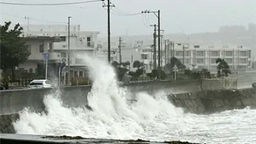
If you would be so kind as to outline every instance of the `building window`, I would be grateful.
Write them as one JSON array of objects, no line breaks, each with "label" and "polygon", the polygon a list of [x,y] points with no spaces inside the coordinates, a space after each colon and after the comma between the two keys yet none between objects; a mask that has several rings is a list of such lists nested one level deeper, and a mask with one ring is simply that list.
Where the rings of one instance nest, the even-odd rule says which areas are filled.
[{"label": "building window", "polygon": [[200,48],[200,45],[194,45],[194,48]]},{"label": "building window", "polygon": [[76,59],[76,64],[83,64],[83,60],[81,59]]},{"label": "building window", "polygon": [[74,77],[78,77],[78,72],[76,71],[74,71]]},{"label": "building window", "polygon": [[44,44],[40,44],[39,47],[39,52],[42,53],[44,52]]},{"label": "building window", "polygon": [[239,61],[239,63],[241,63],[245,64],[247,60],[245,59],[247,58],[240,58]]},{"label": "building window", "polygon": [[148,55],[146,54],[141,54],[141,59],[146,60],[144,59],[148,59]]},{"label": "building window", "polygon": [[197,51],[197,56],[204,56],[204,52],[202,51]]},{"label": "building window", "polygon": [[197,58],[197,63],[199,64],[203,64],[204,63],[204,59],[202,58]]},{"label": "building window", "polygon": [[151,49],[143,49],[142,52],[151,52]]},{"label": "building window", "polygon": [[231,58],[226,58],[225,60],[228,64],[232,64],[233,63],[233,59]]},{"label": "building window", "polygon": [[217,59],[216,58],[212,58],[211,60],[211,64],[215,64]]},{"label": "building window", "polygon": [[49,47],[48,52],[53,52],[53,43],[49,43]]},{"label": "building window", "polygon": [[190,56],[190,51],[186,51],[186,56]]},{"label": "building window", "polygon": [[66,57],[66,53],[61,53],[61,57],[64,57],[62,58]]},{"label": "building window", "polygon": [[60,39],[60,41],[65,42],[66,41],[66,37],[65,36],[61,36]]},{"label": "building window", "polygon": [[246,51],[240,51],[239,56],[246,56]]},{"label": "building window", "polygon": [[90,47],[91,45],[91,37],[87,37],[87,46]]},{"label": "building window", "polygon": [[226,51],[225,54],[226,52],[226,56],[233,56],[233,52],[231,51]]},{"label": "building window", "polygon": [[216,51],[211,51],[211,56],[218,56],[218,52]]},{"label": "building window", "polygon": [[176,56],[183,56],[183,51],[177,51],[175,52]]},{"label": "building window", "polygon": [[83,71],[79,71],[79,77],[83,77]]}]

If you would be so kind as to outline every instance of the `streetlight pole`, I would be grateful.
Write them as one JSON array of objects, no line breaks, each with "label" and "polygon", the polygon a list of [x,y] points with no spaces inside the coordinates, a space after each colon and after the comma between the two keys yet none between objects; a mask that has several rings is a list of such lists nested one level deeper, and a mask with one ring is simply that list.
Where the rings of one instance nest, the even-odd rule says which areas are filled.
[{"label": "streetlight pole", "polygon": [[71,76],[70,71],[70,21],[71,17],[69,15],[68,20],[68,80],[67,84],[70,85],[71,85],[70,80],[71,79],[70,76]]}]

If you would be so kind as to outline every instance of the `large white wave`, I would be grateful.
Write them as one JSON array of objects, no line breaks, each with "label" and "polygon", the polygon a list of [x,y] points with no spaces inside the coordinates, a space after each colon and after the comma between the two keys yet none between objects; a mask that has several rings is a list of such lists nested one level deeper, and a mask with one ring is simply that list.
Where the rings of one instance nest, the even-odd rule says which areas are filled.
[{"label": "large white wave", "polygon": [[[99,60],[85,55],[78,55],[77,57],[83,58],[84,62],[89,69],[89,76],[93,81],[93,85],[91,91],[88,95],[88,104],[92,107],[93,111],[83,108],[67,108],[62,106],[61,93],[55,93],[45,96],[44,101],[47,110],[47,114],[43,113],[34,113],[25,108],[20,114],[20,119],[13,124],[16,131],[19,134],[52,135],[60,135],[81,136],[89,138],[105,138],[134,139],[141,138],[141,139],[162,141],[167,140],[179,140],[204,143],[203,142],[211,143],[222,142],[244,143],[245,141],[252,142],[256,142],[256,123],[255,110],[239,110],[229,111],[217,114],[209,115],[205,115],[186,114],[179,108],[174,107],[168,100],[164,92],[160,92],[154,95],[150,95],[144,92],[138,93],[133,97],[126,89],[119,87],[114,70],[108,63]],[[137,100],[131,103],[126,101],[132,97]]]}]

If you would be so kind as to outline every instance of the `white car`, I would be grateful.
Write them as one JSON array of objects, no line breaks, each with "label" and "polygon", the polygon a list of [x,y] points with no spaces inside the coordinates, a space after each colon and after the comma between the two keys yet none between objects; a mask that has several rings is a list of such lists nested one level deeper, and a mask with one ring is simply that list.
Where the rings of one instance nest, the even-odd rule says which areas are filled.
[{"label": "white car", "polygon": [[29,85],[27,86],[30,88],[50,88],[51,86],[50,82],[48,81],[50,80],[40,79],[39,80],[35,80],[31,81]]}]

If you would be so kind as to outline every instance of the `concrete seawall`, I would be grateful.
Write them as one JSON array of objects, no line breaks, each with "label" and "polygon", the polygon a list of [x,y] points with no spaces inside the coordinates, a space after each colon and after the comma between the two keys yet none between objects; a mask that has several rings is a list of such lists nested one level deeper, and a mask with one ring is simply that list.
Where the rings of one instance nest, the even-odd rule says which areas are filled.
[{"label": "concrete seawall", "polygon": [[168,96],[169,100],[177,107],[179,107],[183,108],[187,112],[199,114],[207,114],[229,110],[238,109],[242,109],[248,106],[252,108],[256,107],[256,89],[254,88],[249,88],[251,89],[233,90],[212,90],[202,91],[196,92],[171,95]]},{"label": "concrete seawall", "polygon": [[[162,81],[148,81],[150,82],[132,83],[122,86],[126,87],[133,93],[145,91],[151,94],[155,93],[159,91],[164,91],[168,93],[173,93],[168,96],[169,99],[175,106],[184,108],[184,111],[199,114],[207,114],[227,110],[243,108],[247,106],[256,106],[256,89],[232,90],[212,90],[202,91],[202,81],[182,81],[178,82]],[[33,111],[41,112],[45,110],[43,101],[44,97],[48,94],[52,94],[55,92],[59,92],[54,89],[35,89],[31,90],[5,91],[0,93],[0,133],[15,133],[14,128],[13,130],[12,122],[18,119],[18,113],[26,107],[28,107]],[[87,94],[90,92],[91,88],[90,86],[79,86],[77,87],[64,87],[60,89],[61,94],[61,99],[65,107],[76,107],[83,106],[87,105]]]},{"label": "concrete seawall", "polygon": [[[36,89],[8,91],[4,91],[0,93],[0,133],[15,133],[12,123],[19,118],[18,113],[27,107],[32,111],[41,112],[45,110],[44,107],[45,107],[43,102],[44,96],[58,92],[61,92],[61,94],[55,94],[60,96],[61,99],[65,107],[72,107],[87,106],[87,94],[91,91],[91,86],[78,86],[76,87],[66,87],[60,88],[60,91],[56,91],[56,89]],[[172,82],[168,81],[150,81],[148,82],[131,83],[121,86],[126,88],[132,93],[140,92],[144,91],[150,94],[155,93],[159,91],[164,91],[168,93],[192,92],[201,91],[201,81]]]},{"label": "concrete seawall", "polygon": [[[44,110],[43,98],[48,94],[53,94],[51,93],[58,92],[56,89],[52,89],[31,89],[11,91],[4,91],[0,93],[0,115],[4,115],[15,114],[22,110],[26,107],[29,107],[31,111],[37,111],[39,112]],[[164,91],[169,92],[176,91],[191,92],[200,91],[200,81],[173,82],[167,81],[148,81],[150,82],[132,83],[122,86],[127,87],[130,91],[135,93],[141,91],[146,91],[151,94],[160,91]],[[71,107],[76,107],[83,106],[87,105],[87,94],[91,91],[91,86],[79,86],[75,87],[66,87],[60,88],[61,95],[61,99],[63,102],[64,106]]]}]

